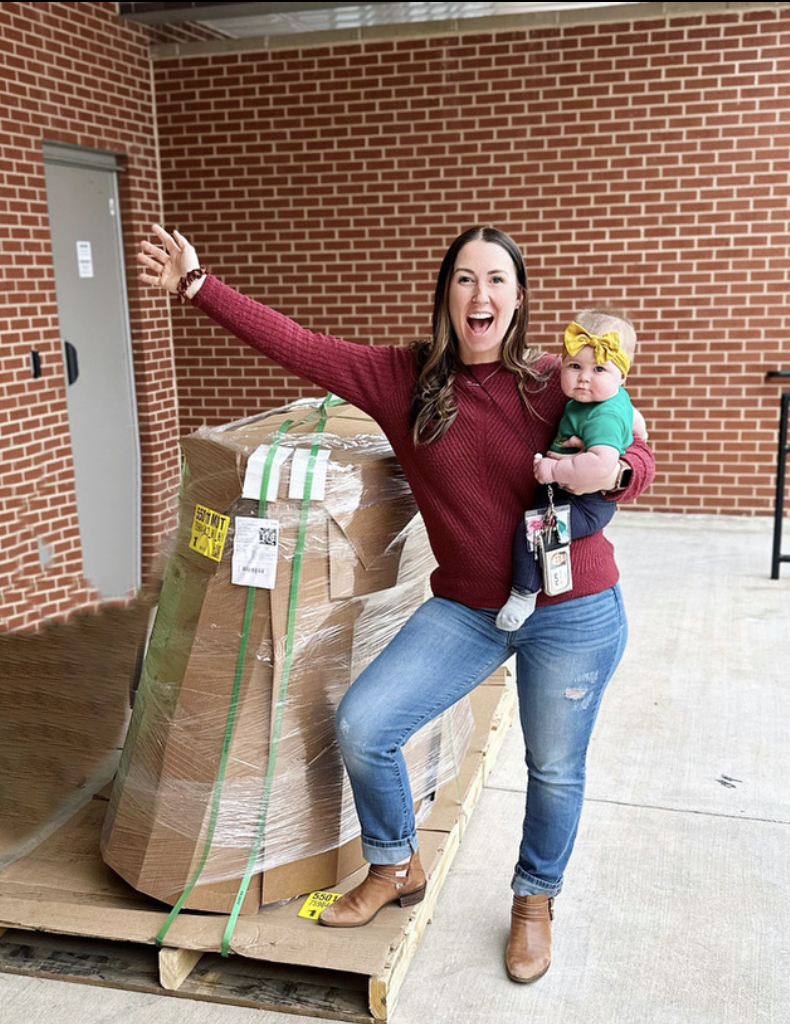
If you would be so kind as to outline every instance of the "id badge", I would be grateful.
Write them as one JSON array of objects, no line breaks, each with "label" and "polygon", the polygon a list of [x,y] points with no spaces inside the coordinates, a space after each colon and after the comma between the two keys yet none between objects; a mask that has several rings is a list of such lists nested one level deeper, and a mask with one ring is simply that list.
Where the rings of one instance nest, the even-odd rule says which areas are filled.
[{"label": "id badge", "polygon": [[541,571],[544,592],[549,596],[556,596],[572,589],[572,581],[570,547],[571,536],[570,529],[570,505],[555,506],[553,499],[553,488],[548,484],[548,494],[549,502],[536,537],[536,553]]},{"label": "id badge", "polygon": [[548,536],[542,531],[537,538],[537,551],[543,582],[543,590],[549,596],[555,596],[571,590],[573,586],[571,568],[570,543],[559,539],[554,532]]}]

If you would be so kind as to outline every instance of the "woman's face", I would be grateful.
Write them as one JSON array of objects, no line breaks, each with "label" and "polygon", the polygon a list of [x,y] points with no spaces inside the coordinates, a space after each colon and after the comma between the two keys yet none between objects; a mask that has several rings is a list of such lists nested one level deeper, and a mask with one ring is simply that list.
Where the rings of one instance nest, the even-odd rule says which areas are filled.
[{"label": "woman's face", "polygon": [[498,244],[474,239],[460,250],[450,282],[448,301],[450,319],[458,341],[460,359],[466,364],[492,362],[499,358],[502,341],[523,298],[522,290],[518,285],[516,268],[509,254]]}]

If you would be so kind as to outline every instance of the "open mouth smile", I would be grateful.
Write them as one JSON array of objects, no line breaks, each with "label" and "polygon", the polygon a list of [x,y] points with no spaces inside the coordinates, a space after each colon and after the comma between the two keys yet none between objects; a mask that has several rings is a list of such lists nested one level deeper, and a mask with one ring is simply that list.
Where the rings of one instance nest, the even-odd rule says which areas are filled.
[{"label": "open mouth smile", "polygon": [[477,335],[483,335],[493,323],[493,315],[489,313],[472,313],[467,318],[467,324],[472,332]]}]

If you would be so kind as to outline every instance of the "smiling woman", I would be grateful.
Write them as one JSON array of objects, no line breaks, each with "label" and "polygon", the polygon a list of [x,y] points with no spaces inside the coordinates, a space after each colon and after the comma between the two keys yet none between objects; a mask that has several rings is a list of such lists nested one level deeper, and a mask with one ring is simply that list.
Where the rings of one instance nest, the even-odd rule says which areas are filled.
[{"label": "smiling woman", "polygon": [[[441,438],[454,421],[459,409],[454,381],[459,377],[474,385],[490,378],[502,367],[513,373],[521,396],[525,398],[525,384],[530,381],[542,382],[545,374],[535,366],[541,355],[526,344],[528,313],[526,270],[521,252],[510,236],[492,227],[475,227],[458,236],[448,249],[440,267],[434,294],[431,339],[412,344],[418,376],[414,391],[411,420],[414,444],[428,444]],[[478,377],[471,365],[483,367],[493,361],[497,363]]]},{"label": "smiling woman", "polygon": [[[558,360],[531,349],[527,343],[527,279],[522,254],[512,238],[492,227],[474,227],[453,241],[442,262],[435,287],[431,338],[407,346],[361,345],[309,331],[270,308],[248,299],[201,270],[195,250],[183,236],[154,228],[159,245],[144,241],[139,256],[144,282],[180,294],[242,340],[296,374],[346,399],[376,419],[393,447],[423,517],[437,565],[430,579],[433,594],[353,682],[336,711],[336,738],[354,793],[364,853],[371,865],[367,878],[321,914],[320,923],[332,927],[364,926],[388,903],[414,904],[422,899],[427,879],[419,857],[412,796],[402,750],[409,737],[514,656],[528,767],[527,806],[511,887],[514,897],[505,969],[513,981],[530,982],[544,974],[550,963],[551,909],[572,850],[583,803],[586,750],[603,693],[624,649],[627,630],[611,547],[600,532],[573,542],[574,572],[572,589],[557,596],[538,595],[536,611],[513,632],[498,628],[495,616],[510,593],[512,536],[526,509],[534,506],[541,492],[531,468],[534,454],[546,451],[554,435],[564,406]],[[650,483],[655,468],[651,451],[637,438],[624,454],[633,476],[621,498],[634,498]],[[584,688],[584,701],[567,700],[568,688]]]},{"label": "smiling woman", "polygon": [[518,284],[516,268],[507,253],[497,244],[479,239],[468,242],[459,253],[450,284],[449,307],[450,318],[458,341],[458,354],[464,364],[483,363],[498,360],[503,339],[524,296],[523,288]]}]

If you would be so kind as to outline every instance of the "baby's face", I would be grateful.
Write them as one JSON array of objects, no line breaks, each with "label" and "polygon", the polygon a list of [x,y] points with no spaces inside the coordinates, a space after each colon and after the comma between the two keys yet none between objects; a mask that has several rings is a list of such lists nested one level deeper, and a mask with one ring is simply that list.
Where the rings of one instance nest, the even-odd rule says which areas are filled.
[{"label": "baby's face", "polygon": [[561,372],[561,389],[567,397],[583,403],[598,402],[603,401],[614,396],[625,379],[623,373],[610,361],[596,365],[594,349],[586,344],[575,356],[566,355],[563,361]]}]

